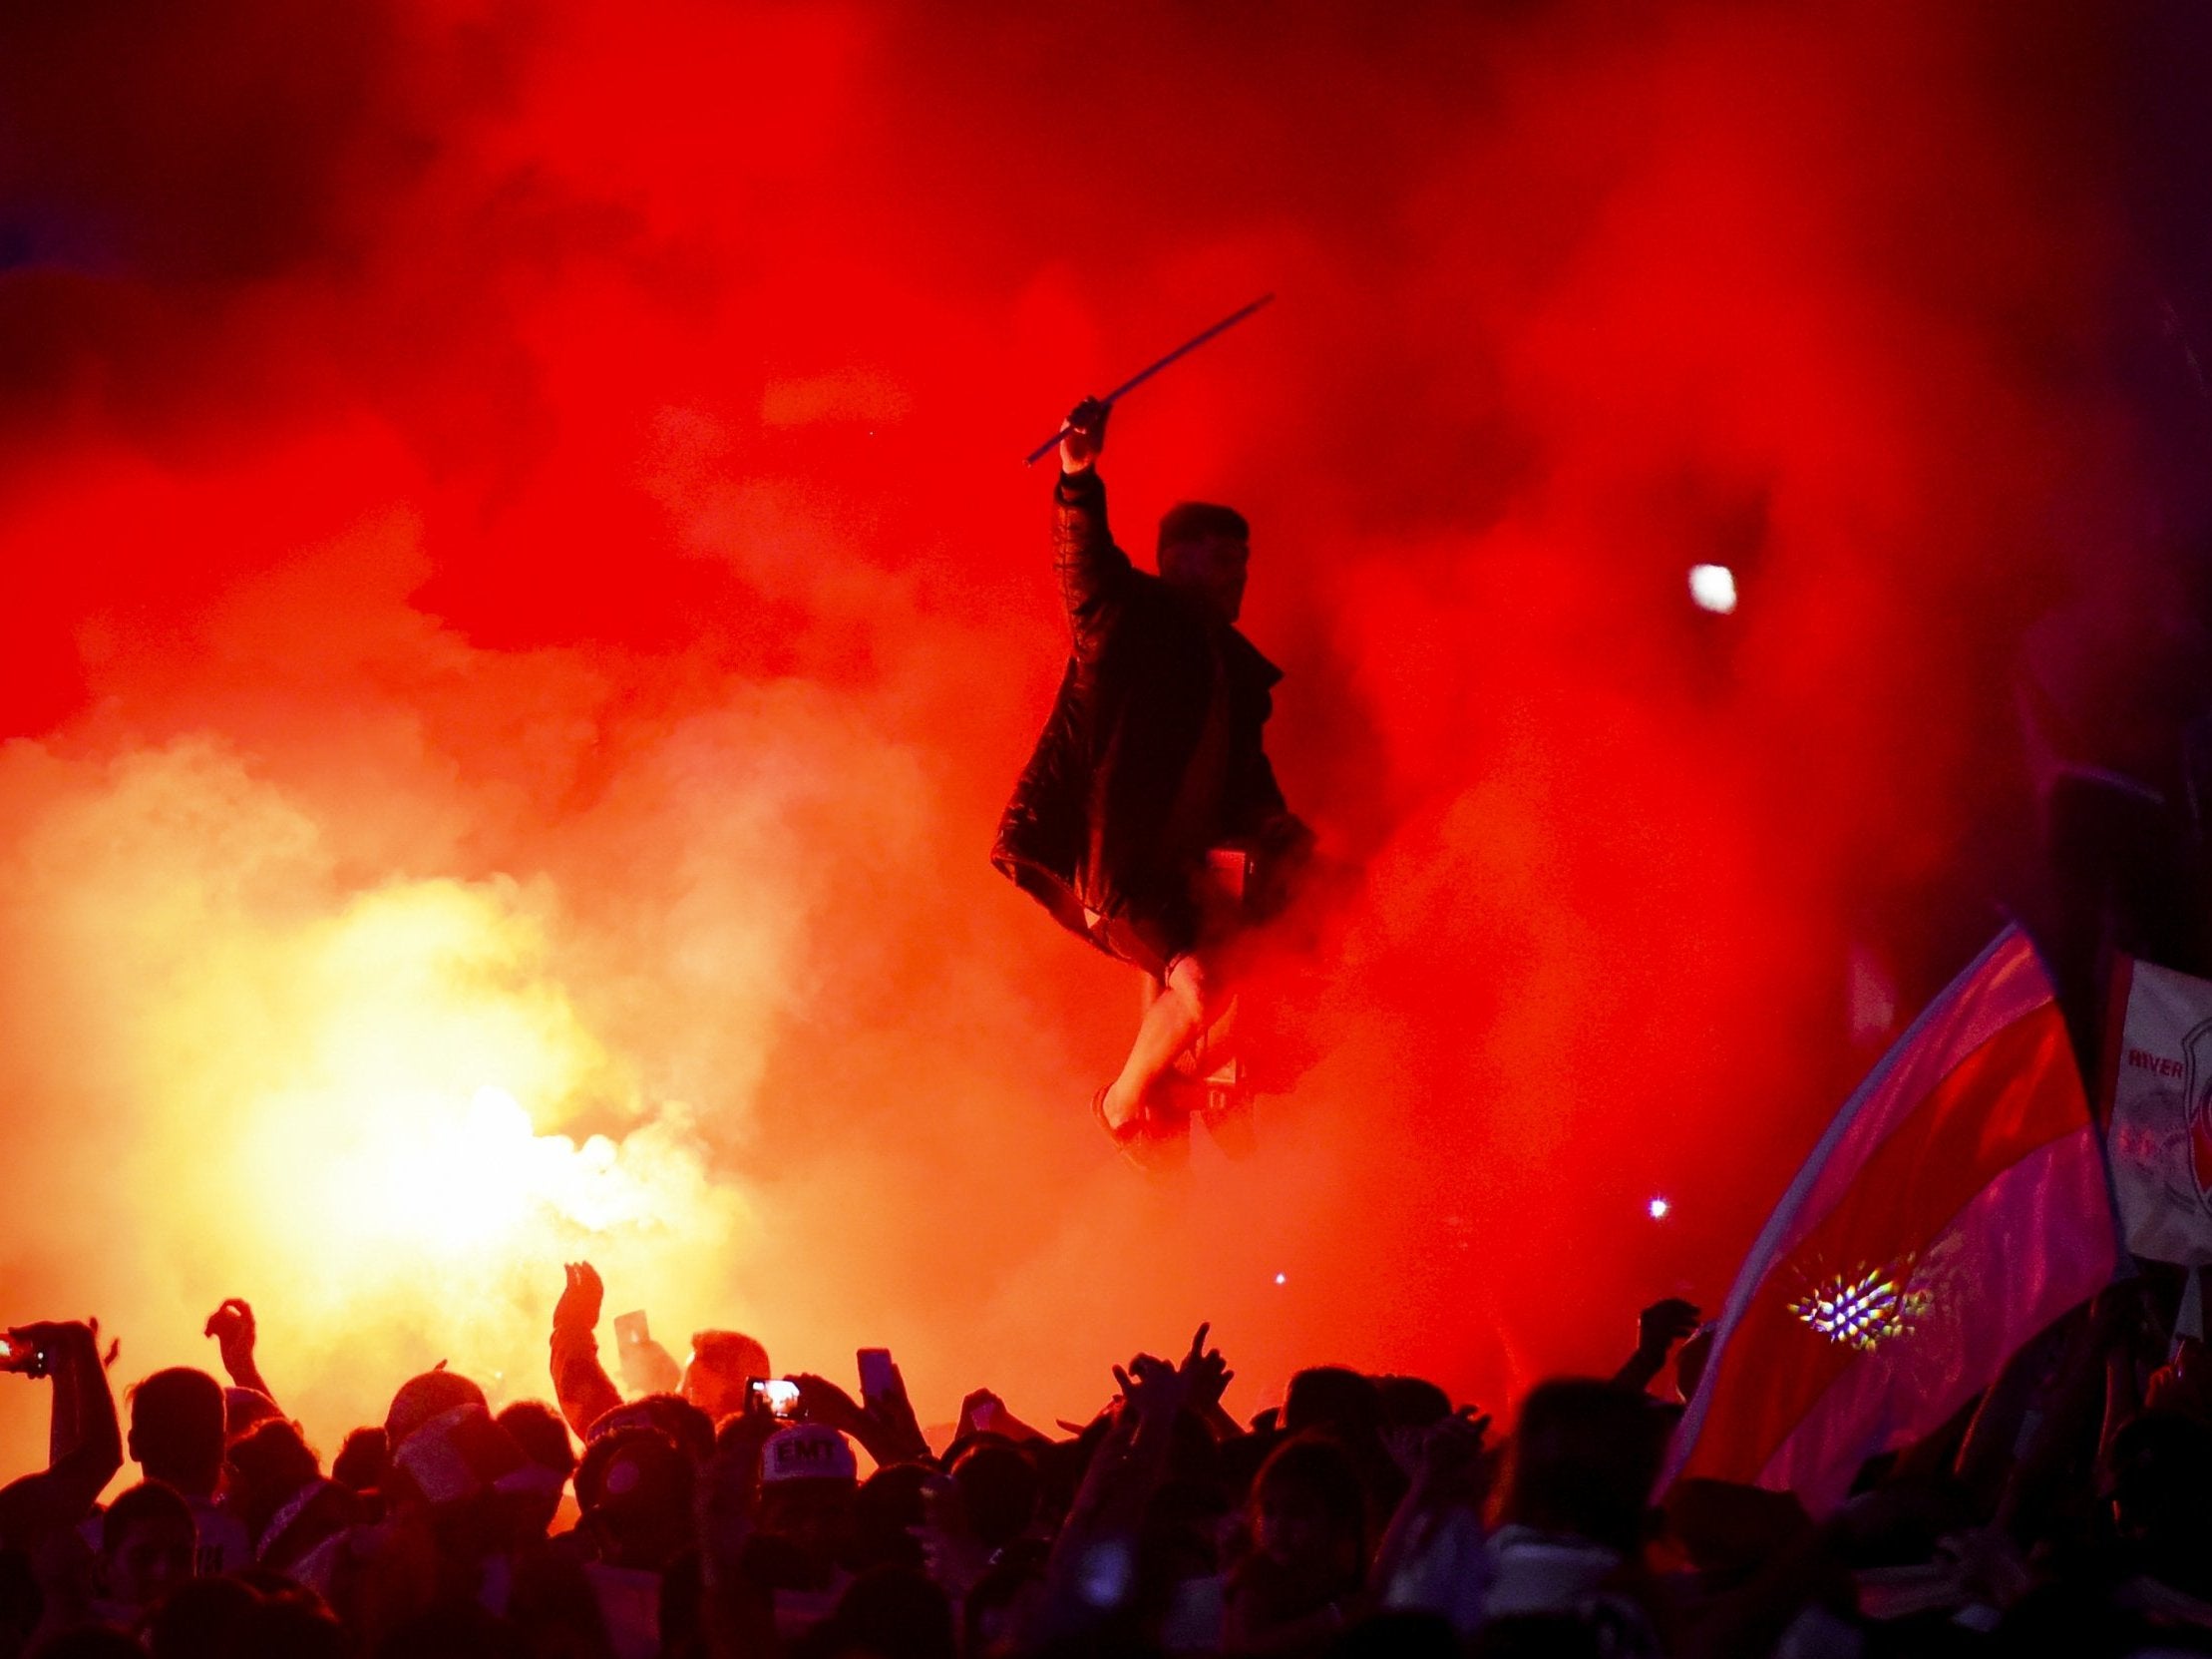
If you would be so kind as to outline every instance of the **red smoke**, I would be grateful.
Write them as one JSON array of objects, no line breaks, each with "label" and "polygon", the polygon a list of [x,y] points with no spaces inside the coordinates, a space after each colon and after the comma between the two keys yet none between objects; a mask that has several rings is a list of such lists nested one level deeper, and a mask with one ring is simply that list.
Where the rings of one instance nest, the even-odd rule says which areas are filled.
[{"label": "red smoke", "polygon": [[[2138,443],[2111,360],[2112,319],[2146,270],[2123,116],[2151,14],[2070,7],[1715,4],[1103,8],[401,3],[170,12],[110,2],[16,14],[0,51],[0,543],[10,575],[0,766],[0,1081],[15,1103],[9,1318],[101,1311],[141,1371],[185,1354],[192,1314],[245,1293],[326,1448],[410,1364],[536,1369],[561,1250],[615,1256],[663,1332],[743,1322],[793,1368],[889,1342],[936,1419],[986,1382],[1029,1418],[1088,1411],[1112,1361],[1212,1318],[1255,1406],[1299,1362],[1421,1370],[1492,1402],[1546,1368],[1610,1366],[1641,1302],[1681,1288],[1715,1306],[1747,1232],[1857,1064],[1839,1037],[1843,949],[1863,939],[1931,968],[1984,927],[1964,850],[2000,810],[2009,651],[2076,551],[2126,539]],[[1129,1036],[1137,993],[989,870],[983,852],[1060,669],[1041,476],[1016,462],[1066,406],[1266,288],[1282,302],[1127,404],[1105,465],[1126,546],[1178,497],[1238,503],[1256,525],[1248,631],[1288,669],[1271,743],[1291,802],[1367,874],[1325,1021],[1332,1053],[1270,1119],[1268,1155],[1163,1197],[1111,1166],[1083,1105]],[[712,1224],[558,1220],[455,1293],[318,1247],[272,1192],[384,1110],[343,1072],[353,1038],[316,1021],[409,979],[409,944],[452,952],[484,1018],[560,1056],[524,1104],[541,1132],[673,1135],[642,1190],[711,1208]],[[1704,558],[1740,569],[1744,610],[1722,622],[1687,607],[1682,572]],[[317,1260],[320,1302],[255,1282],[280,1238]],[[459,992],[440,979],[390,1018],[419,1025]],[[377,1345],[373,1384],[328,1357],[345,1340]]]}]

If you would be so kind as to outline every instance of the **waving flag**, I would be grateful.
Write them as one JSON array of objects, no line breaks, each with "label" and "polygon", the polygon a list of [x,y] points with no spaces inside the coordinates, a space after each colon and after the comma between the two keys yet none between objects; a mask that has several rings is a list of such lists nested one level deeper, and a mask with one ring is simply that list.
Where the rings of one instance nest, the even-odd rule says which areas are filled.
[{"label": "waving flag", "polygon": [[2009,928],[1915,1023],[1844,1105],[1766,1225],[1729,1294],[1712,1358],[1678,1433],[1671,1471],[1794,1490],[1816,1512],[1840,1502],[1864,1459],[1930,1433],[1993,1379],[2019,1346],[2108,1282],[2117,1260],[2116,1233],[2099,1142],[2053,991],[2025,934]]}]

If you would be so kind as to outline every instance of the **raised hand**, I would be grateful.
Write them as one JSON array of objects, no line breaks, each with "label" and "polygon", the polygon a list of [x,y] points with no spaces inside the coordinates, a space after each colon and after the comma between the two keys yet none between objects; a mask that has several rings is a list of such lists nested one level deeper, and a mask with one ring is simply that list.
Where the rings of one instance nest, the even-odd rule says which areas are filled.
[{"label": "raised hand", "polygon": [[604,1297],[603,1285],[595,1269],[587,1262],[565,1263],[566,1284],[553,1312],[554,1330],[593,1330],[599,1321]]},{"label": "raised hand", "polygon": [[832,1428],[866,1443],[867,1433],[874,1427],[869,1414],[852,1396],[836,1384],[815,1374],[794,1374],[786,1380],[799,1386],[799,1396],[796,1417]]},{"label": "raised hand", "polygon": [[902,1380],[894,1367],[893,1392],[864,1406],[836,1384],[813,1374],[796,1374],[787,1379],[800,1387],[798,1417],[831,1427],[859,1442],[881,1465],[926,1454],[926,1444],[907,1398]]},{"label": "raised hand", "polygon": [[1012,1441],[1042,1441],[1048,1438],[1015,1416],[1000,1397],[987,1388],[972,1391],[963,1399],[954,1437],[956,1441],[963,1441],[976,1434],[994,1434]]},{"label": "raised hand", "polygon": [[251,1306],[241,1298],[228,1298],[206,1320],[203,1335],[216,1341],[225,1367],[235,1373],[238,1360],[251,1365],[257,1340],[257,1328]]},{"label": "raised hand", "polygon": [[1176,1369],[1187,1391],[1186,1402],[1190,1409],[1204,1416],[1219,1406],[1228,1385],[1234,1378],[1219,1350],[1205,1347],[1211,1328],[1209,1322],[1199,1325],[1189,1351]]},{"label": "raised hand", "polygon": [[223,1366],[233,1383],[265,1394],[269,1392],[258,1371],[256,1355],[257,1325],[251,1306],[241,1298],[227,1298],[206,1320],[203,1335],[216,1341]]},{"label": "raised hand", "polygon": [[97,1352],[97,1337],[91,1324],[75,1322],[35,1322],[6,1330],[7,1355],[0,1362],[0,1371],[11,1371],[35,1379],[44,1378],[52,1371],[65,1345],[80,1341]]},{"label": "raised hand", "polygon": [[1702,1312],[1693,1304],[1679,1298],[1667,1298],[1647,1307],[1639,1317],[1639,1338],[1636,1350],[1615,1376],[1615,1384],[1640,1391],[1645,1391],[1663,1368],[1673,1348],[1691,1337],[1698,1329]]},{"label": "raised hand", "polygon": [[1479,1507],[1495,1473],[1497,1452],[1487,1444],[1493,1418],[1473,1407],[1462,1407],[1457,1413],[1428,1426],[1423,1433],[1416,1465],[1416,1481],[1431,1498],[1445,1498]]},{"label": "raised hand", "polygon": [[890,1369],[890,1389],[880,1397],[868,1401],[864,1409],[875,1426],[879,1442],[890,1454],[889,1459],[872,1444],[869,1451],[881,1461],[927,1457],[930,1451],[909,1397],[900,1368],[894,1363]]},{"label": "raised hand", "polygon": [[977,1433],[992,1433],[1004,1410],[1003,1402],[989,1389],[975,1389],[963,1398],[954,1439],[963,1440]]},{"label": "raised hand", "polygon": [[1060,442],[1061,471],[1069,476],[1092,470],[1103,449],[1111,406],[1095,398],[1086,398],[1067,416]]},{"label": "raised hand", "polygon": [[1640,1316],[1637,1354],[1652,1358],[1662,1364],[1673,1348],[1693,1335],[1701,1322],[1701,1312],[1697,1306],[1681,1298],[1668,1298],[1647,1307]]},{"label": "raised hand", "polygon": [[1175,1366],[1148,1354],[1139,1354],[1125,1368],[1116,1366],[1113,1373],[1126,1408],[1141,1422],[1170,1422],[1184,1407],[1188,1400],[1188,1384]]}]

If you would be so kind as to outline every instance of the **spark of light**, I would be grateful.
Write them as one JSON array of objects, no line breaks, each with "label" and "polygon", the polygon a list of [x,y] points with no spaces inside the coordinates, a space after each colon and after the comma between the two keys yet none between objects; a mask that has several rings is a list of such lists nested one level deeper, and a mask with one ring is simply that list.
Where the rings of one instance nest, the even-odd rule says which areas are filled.
[{"label": "spark of light", "polygon": [[283,1082],[254,1099],[239,1142],[247,1190],[262,1196],[295,1268],[321,1279],[328,1297],[388,1302],[395,1286],[433,1274],[455,1300],[626,1239],[686,1230],[718,1209],[697,1152],[669,1110],[580,1137],[541,1129],[541,1114],[625,1116],[617,1097],[625,1083],[551,973],[537,925],[503,891],[436,881],[389,888],[360,898],[313,942],[282,1050],[261,1059]]},{"label": "spark of light", "polygon": [[1737,608],[1738,596],[1734,574],[1728,566],[1709,564],[1697,564],[1689,568],[1687,581],[1691,600],[1699,609],[1715,615],[1732,615]]},{"label": "spark of light", "polygon": [[1909,1284],[1909,1267],[1866,1268],[1863,1264],[1849,1273],[1820,1279],[1789,1304],[1790,1312],[1813,1330],[1832,1341],[1863,1353],[1872,1353],[1886,1343],[1910,1334],[1916,1319],[1928,1309],[1928,1294]]}]

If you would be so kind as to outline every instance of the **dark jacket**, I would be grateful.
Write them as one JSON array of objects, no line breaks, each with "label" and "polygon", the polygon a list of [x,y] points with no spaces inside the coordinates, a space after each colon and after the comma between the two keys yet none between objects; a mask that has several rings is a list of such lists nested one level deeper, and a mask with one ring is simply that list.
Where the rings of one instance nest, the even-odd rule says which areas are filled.
[{"label": "dark jacket", "polygon": [[1261,741],[1279,671],[1238,631],[1194,597],[1135,567],[1110,538],[1103,485],[1094,472],[1063,477],[1055,491],[1054,557],[1072,631],[1072,653],[1050,716],[999,825],[992,862],[1069,928],[1100,948],[1154,972],[1196,943],[1197,918],[1190,891],[1193,872],[1212,846],[1277,842],[1304,836],[1289,813]]}]

